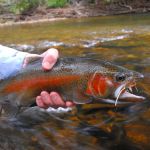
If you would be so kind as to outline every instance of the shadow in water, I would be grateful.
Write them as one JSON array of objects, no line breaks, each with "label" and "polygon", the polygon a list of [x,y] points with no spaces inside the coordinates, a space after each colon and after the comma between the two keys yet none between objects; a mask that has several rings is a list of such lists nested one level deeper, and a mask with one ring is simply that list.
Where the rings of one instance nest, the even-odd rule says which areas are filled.
[{"label": "shadow in water", "polygon": [[[88,109],[84,110],[84,106],[80,107],[81,111],[76,112],[77,117],[81,117],[77,119],[70,111],[63,113],[61,110],[61,113],[53,111],[48,111],[35,107],[27,108],[23,108],[15,118],[10,120],[5,116],[0,119],[0,148],[5,150],[6,149],[12,150],[35,149],[70,149],[76,149],[74,150],[83,149],[94,150],[99,149],[106,150],[104,149],[117,150],[127,150],[142,150],[144,143],[144,138],[138,143],[138,136],[141,135],[140,131],[138,131],[138,126],[146,129],[142,134],[143,135],[149,137],[146,132],[150,131],[150,130],[146,128],[150,125],[150,123],[145,125],[145,120],[139,122],[139,118],[142,118],[146,111],[150,106],[149,100],[144,102],[135,104],[135,105],[124,107],[119,107],[115,115],[115,117],[105,124],[99,126],[95,126],[96,124],[101,122],[102,120],[111,116],[111,111],[114,112],[115,108],[114,106],[97,108]],[[137,142],[135,137],[130,138],[130,131],[132,134],[132,130],[136,132],[137,138]],[[82,119],[82,115],[86,118],[82,121],[88,125],[83,124],[77,120]],[[145,149],[150,148],[150,146],[146,144]],[[100,115],[103,118],[99,118]],[[144,108],[144,112],[142,108]]]}]

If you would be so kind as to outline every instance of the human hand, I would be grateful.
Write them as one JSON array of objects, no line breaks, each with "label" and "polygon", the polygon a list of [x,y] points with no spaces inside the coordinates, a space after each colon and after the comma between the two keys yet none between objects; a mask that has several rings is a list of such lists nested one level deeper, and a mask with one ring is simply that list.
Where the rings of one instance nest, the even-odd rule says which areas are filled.
[{"label": "human hand", "polygon": [[[46,109],[49,107],[52,107],[56,109],[59,107],[63,107],[64,108],[69,107],[74,105],[74,103],[70,101],[64,102],[66,101],[63,101],[61,97],[58,93],[54,92],[49,93],[45,91],[42,91],[40,95],[36,97],[36,102],[39,107]],[[35,54],[31,54],[27,55],[27,57],[38,56],[44,57],[42,64],[43,69],[46,70],[50,70],[56,62],[59,56],[58,55],[58,51],[56,49],[52,48],[50,49],[47,50],[47,51],[40,55]],[[22,66],[24,67],[26,65],[26,61]]]}]

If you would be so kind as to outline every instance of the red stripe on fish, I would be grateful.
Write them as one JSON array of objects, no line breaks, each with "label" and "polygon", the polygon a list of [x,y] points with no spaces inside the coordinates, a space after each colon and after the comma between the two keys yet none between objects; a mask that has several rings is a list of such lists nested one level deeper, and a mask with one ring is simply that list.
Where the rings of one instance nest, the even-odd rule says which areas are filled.
[{"label": "red stripe on fish", "polygon": [[50,86],[54,86],[54,87],[62,85],[66,83],[74,82],[74,81],[78,79],[80,80],[85,77],[80,75],[79,75],[75,75],[73,76],[69,76],[53,77],[48,77],[50,78],[44,77],[37,78],[27,79],[29,78],[16,82],[11,83],[13,84],[6,85],[8,86],[4,89],[3,90],[4,93],[7,94],[15,92],[20,93],[25,90],[29,91],[33,91],[31,90],[38,88],[44,89],[42,88],[48,88]]}]

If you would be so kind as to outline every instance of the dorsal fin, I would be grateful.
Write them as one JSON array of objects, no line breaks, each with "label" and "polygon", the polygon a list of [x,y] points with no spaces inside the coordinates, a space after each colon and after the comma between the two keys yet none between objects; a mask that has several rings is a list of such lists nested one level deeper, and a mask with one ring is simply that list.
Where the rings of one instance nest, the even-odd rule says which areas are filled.
[{"label": "dorsal fin", "polygon": [[38,56],[27,56],[26,59],[26,64],[29,64],[36,61],[41,59],[42,58],[44,57]]}]

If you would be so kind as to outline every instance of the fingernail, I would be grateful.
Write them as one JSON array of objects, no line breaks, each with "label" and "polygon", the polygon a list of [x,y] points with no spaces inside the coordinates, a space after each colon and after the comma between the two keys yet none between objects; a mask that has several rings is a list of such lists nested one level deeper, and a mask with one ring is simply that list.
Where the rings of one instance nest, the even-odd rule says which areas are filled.
[{"label": "fingernail", "polygon": [[47,97],[47,95],[42,95],[42,99],[46,99]]},{"label": "fingernail", "polygon": [[51,98],[52,100],[56,100],[58,98],[56,97],[58,96],[55,95],[51,96]]},{"label": "fingernail", "polygon": [[41,102],[41,99],[40,98],[36,98],[37,103],[38,102]]},{"label": "fingernail", "polygon": [[47,60],[45,63],[44,61],[44,66],[48,69],[52,68],[51,67],[51,65]]}]

